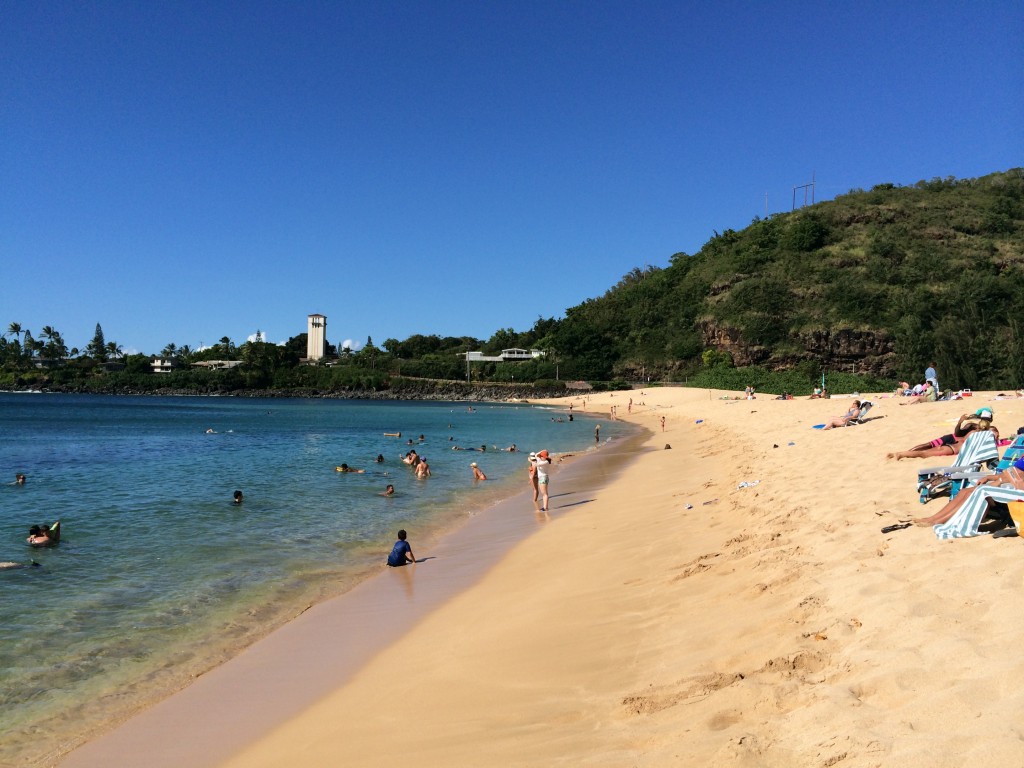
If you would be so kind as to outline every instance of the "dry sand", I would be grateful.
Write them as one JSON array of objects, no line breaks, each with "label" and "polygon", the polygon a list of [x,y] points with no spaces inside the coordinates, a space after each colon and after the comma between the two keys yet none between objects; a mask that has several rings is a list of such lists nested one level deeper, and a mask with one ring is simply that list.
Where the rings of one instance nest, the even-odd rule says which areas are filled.
[{"label": "dry sand", "polygon": [[[882,535],[879,529],[906,517],[939,510],[941,500],[921,508],[915,492],[916,469],[942,460],[886,460],[885,454],[949,432],[959,414],[989,404],[1005,435],[1024,423],[1024,401],[996,401],[978,393],[967,401],[898,407],[896,400],[876,397],[870,422],[828,432],[810,428],[846,411],[850,401],[721,400],[719,392],[667,388],[592,396],[587,412],[618,406],[620,415],[651,429],[643,450],[613,481],[589,495],[553,499],[552,519],[501,557],[473,586],[436,604],[409,629],[309,705],[262,703],[263,718],[222,766],[372,766],[401,760],[421,766],[537,765],[961,766],[978,760],[995,765],[1024,765],[1022,662],[1013,649],[1024,625],[1022,582],[1024,542],[1017,538],[937,541],[930,529],[912,528]],[[155,725],[183,742],[211,742],[193,724],[227,715],[199,704],[184,721],[157,715]],[[287,675],[288,644],[253,667],[254,678]],[[150,764],[114,747],[118,765]],[[67,765],[105,764],[79,759],[103,739],[73,754]],[[418,588],[429,563],[409,570]],[[399,592],[393,592],[394,611],[403,610]],[[251,664],[253,648],[237,661]]]}]

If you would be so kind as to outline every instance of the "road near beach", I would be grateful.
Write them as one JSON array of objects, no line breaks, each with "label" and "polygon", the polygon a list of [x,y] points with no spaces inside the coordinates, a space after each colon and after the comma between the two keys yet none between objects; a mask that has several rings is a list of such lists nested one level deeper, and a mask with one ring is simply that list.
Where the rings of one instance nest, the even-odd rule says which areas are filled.
[{"label": "road near beach", "polygon": [[[500,513],[537,527],[532,535],[488,556],[463,587],[429,601],[431,561],[381,576],[366,613],[413,614],[399,632],[381,634],[344,675],[334,673],[335,656],[358,641],[359,629],[330,623],[331,603],[318,607],[170,699],[69,755],[67,766],[181,764],[231,766],[370,766],[398,760],[421,766],[669,766],[904,766],[1017,765],[1023,764],[1024,664],[1015,647],[1024,630],[1024,540],[989,536],[940,542],[927,527],[881,533],[881,528],[941,507],[943,499],[920,506],[915,488],[916,469],[945,461],[885,459],[886,454],[949,433],[960,414],[989,405],[1004,436],[1024,425],[1024,400],[994,400],[995,392],[960,401],[900,407],[893,397],[864,395],[875,403],[865,424],[826,431],[811,428],[846,412],[851,400],[722,399],[736,394],[674,387],[590,396],[588,414],[633,402],[617,415],[650,431],[620,450],[621,463],[556,463],[549,519],[540,519],[525,494]],[[474,561],[486,538],[449,536],[432,551],[413,542],[418,557]],[[274,693],[291,677],[319,667],[339,682],[308,691],[307,699]],[[579,411],[582,400],[567,398],[552,403]]]}]

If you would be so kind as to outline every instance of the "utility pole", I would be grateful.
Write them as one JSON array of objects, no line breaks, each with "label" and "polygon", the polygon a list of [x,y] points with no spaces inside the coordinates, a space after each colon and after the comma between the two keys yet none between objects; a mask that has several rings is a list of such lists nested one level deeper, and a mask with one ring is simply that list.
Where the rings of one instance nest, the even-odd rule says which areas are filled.
[{"label": "utility pole", "polygon": [[791,211],[796,209],[796,194],[798,189],[803,189],[803,203],[801,207],[808,205],[808,189],[810,192],[810,203],[813,207],[815,200],[816,170],[812,174],[812,180],[810,183],[802,185],[797,185],[793,187],[793,194]]}]

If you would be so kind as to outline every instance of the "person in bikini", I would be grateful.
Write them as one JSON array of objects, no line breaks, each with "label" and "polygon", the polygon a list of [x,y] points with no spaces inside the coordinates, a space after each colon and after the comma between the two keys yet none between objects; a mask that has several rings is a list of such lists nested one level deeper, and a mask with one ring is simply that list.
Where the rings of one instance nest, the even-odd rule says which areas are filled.
[{"label": "person in bikini", "polygon": [[958,454],[964,440],[973,431],[990,429],[993,416],[991,409],[982,408],[971,414],[965,414],[960,417],[952,433],[918,445],[906,451],[888,453],[887,458],[900,460],[906,458],[920,458],[936,456],[946,456]]},{"label": "person in bikini", "polygon": [[855,399],[851,407],[844,416],[835,418],[830,422],[825,425],[824,429],[828,429],[846,426],[848,422],[859,417],[861,409],[861,402]]}]

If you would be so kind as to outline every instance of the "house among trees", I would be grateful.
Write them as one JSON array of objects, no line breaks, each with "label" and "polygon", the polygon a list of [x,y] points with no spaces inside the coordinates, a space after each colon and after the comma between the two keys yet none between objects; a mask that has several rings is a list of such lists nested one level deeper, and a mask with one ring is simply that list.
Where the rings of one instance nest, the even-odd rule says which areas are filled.
[{"label": "house among trees", "polygon": [[169,373],[178,367],[177,361],[172,358],[153,358],[150,364],[151,369],[153,373]]},{"label": "house among trees", "polygon": [[466,362],[506,362],[527,361],[545,356],[544,351],[535,349],[529,350],[516,348],[502,349],[501,355],[490,356],[478,351],[469,351],[465,353]]}]

